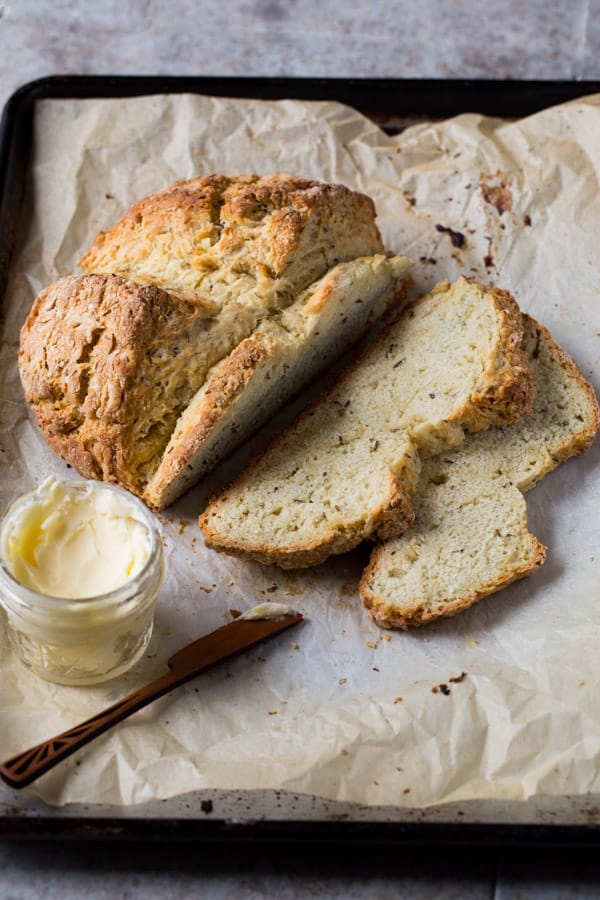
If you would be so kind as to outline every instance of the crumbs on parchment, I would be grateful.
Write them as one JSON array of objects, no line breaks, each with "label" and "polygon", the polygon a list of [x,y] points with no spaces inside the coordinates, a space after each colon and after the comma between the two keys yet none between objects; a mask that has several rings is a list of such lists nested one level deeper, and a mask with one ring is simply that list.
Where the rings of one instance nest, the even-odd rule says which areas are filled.
[{"label": "crumbs on parchment", "polygon": [[485,202],[495,207],[499,215],[503,215],[506,212],[512,210],[513,200],[512,193],[506,182],[501,180],[496,184],[491,184],[483,174],[480,179],[481,190]]},{"label": "crumbs on parchment", "polygon": [[466,244],[466,239],[463,233],[450,228],[441,224],[436,224],[436,229],[438,232],[448,234],[451,240],[452,245],[457,248],[463,248]]},{"label": "crumbs on parchment", "polygon": [[[443,683],[439,683],[441,684],[435,685],[431,688],[432,693],[440,693],[446,696],[451,695],[451,690],[447,683]],[[456,684],[461,683],[467,677],[467,673],[463,671],[460,675],[451,677],[447,680],[450,682]]]}]

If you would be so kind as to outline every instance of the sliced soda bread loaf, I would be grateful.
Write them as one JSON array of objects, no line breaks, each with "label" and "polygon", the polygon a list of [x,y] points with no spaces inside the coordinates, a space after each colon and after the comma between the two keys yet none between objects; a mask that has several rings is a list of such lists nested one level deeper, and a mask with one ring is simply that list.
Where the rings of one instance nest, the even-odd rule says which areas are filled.
[{"label": "sliced soda bread loaf", "polygon": [[381,626],[406,628],[456,613],[536,569],[545,559],[545,549],[528,530],[524,492],[567,458],[586,451],[599,427],[599,408],[592,389],[567,354],[555,342],[547,330],[526,316],[525,347],[536,373],[536,396],[532,411],[512,425],[468,436],[462,447],[424,461],[414,499],[415,523],[406,533],[376,546],[360,584],[361,597],[372,618]]},{"label": "sliced soda bread loaf", "polygon": [[323,367],[359,337],[370,322],[399,300],[406,285],[409,260],[385,258],[371,199],[346,188],[282,175],[243,177],[210,176],[179,183],[137,203],[110,231],[101,233],[81,262],[87,275],[65,277],[39,294],[21,332],[19,363],[24,392],[47,442],[84,476],[119,483],[158,508],[171,503]]},{"label": "sliced soda bread loaf", "polygon": [[227,488],[211,501],[199,521],[209,547],[288,568],[317,565],[333,553],[342,553],[372,535],[383,538],[403,532],[413,521],[412,498],[420,470],[420,455],[431,455],[462,442],[465,430],[481,430],[492,424],[512,422],[531,408],[534,391],[533,371],[521,348],[523,332],[521,315],[514,300],[506,292],[484,288],[462,277],[452,287],[445,281],[430,294],[410,304],[397,320],[346,370],[328,393],[312,405],[252,464]]}]

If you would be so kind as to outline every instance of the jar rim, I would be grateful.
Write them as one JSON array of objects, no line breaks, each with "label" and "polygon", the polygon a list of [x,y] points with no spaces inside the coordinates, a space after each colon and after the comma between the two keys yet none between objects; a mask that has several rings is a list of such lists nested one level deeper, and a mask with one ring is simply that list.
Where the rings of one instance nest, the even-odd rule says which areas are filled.
[{"label": "jar rim", "polygon": [[[116,605],[128,599],[132,592],[137,593],[142,585],[151,577],[157,562],[162,559],[162,544],[158,526],[153,517],[151,512],[140,499],[118,485],[88,479],[80,481],[73,481],[56,478],[58,482],[81,491],[94,489],[119,494],[127,500],[136,511],[137,519],[147,531],[150,541],[149,554],[142,567],[136,574],[121,585],[107,592],[81,598],[71,598],[42,593],[25,585],[12,574],[2,553],[0,540],[0,587],[10,588],[12,600],[22,604],[44,606],[50,611],[62,607],[68,607],[74,611]],[[21,495],[12,502],[0,520],[0,536],[11,515],[35,496],[40,486]]]}]

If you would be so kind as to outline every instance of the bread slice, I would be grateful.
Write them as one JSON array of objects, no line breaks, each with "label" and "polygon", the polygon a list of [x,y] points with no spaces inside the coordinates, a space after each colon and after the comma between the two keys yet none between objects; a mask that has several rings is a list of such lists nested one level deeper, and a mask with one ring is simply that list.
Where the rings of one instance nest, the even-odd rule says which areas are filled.
[{"label": "bread slice", "polygon": [[452,287],[445,281],[431,294],[412,303],[331,389],[279,437],[261,457],[208,505],[199,522],[209,547],[288,568],[316,565],[332,554],[347,551],[367,537],[378,536],[384,538],[403,531],[412,523],[412,498],[419,472],[421,454],[430,455],[462,442],[465,429],[477,430],[516,419],[531,407],[534,389],[532,368],[521,350],[522,322],[516,302],[505,292],[484,288],[461,277]]},{"label": "bread slice", "polygon": [[360,584],[361,597],[372,618],[381,626],[406,628],[458,613],[485,596],[534,571],[545,559],[545,549],[528,530],[524,492],[532,488],[544,475],[570,457],[585,451],[599,428],[599,408],[592,389],[567,354],[555,343],[548,331],[531,319],[526,317],[525,347],[536,373],[537,393],[532,411],[512,425],[469,436],[462,447],[423,462],[414,502],[416,520],[407,533],[376,546]]},{"label": "bread slice", "polygon": [[[339,185],[328,185],[283,175],[264,177],[249,175],[236,177],[211,176],[177,184],[136,204],[111,231],[100,234],[81,262],[88,274],[64,278],[40,293],[22,330],[19,363],[25,394],[47,441],[84,476],[117,482],[159,508],[175,499],[249,432],[335,355],[359,337],[362,328],[398,300],[406,284],[409,260],[386,261],[371,199]],[[265,357],[274,353],[286,358],[267,375]]]},{"label": "bread slice", "polygon": [[407,284],[411,264],[407,258],[376,255],[340,264],[304,291],[279,317],[264,320],[250,337],[241,342],[229,356],[210,371],[206,380],[179,418],[158,467],[144,490],[143,497],[150,506],[161,509],[169,505],[237,446],[244,438],[263,424],[325,366],[331,363],[359,338],[372,323],[397,303]]}]

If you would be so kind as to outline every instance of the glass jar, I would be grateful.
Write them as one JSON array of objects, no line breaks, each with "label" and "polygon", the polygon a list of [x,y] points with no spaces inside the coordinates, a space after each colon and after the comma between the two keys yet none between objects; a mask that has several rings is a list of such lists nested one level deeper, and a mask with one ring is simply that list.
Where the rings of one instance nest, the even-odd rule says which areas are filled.
[{"label": "glass jar", "polygon": [[[36,491],[25,495],[11,506],[4,518],[0,530],[0,601],[7,615],[8,638],[17,656],[36,674],[49,681],[70,685],[88,685],[106,681],[128,670],[141,657],[151,638],[156,600],[164,575],[162,543],[151,512],[139,501],[121,488],[97,482],[60,483],[50,479]],[[16,577],[16,570],[23,567],[41,533],[45,542],[61,532],[60,511],[55,512],[51,522],[46,509],[43,526],[31,540],[30,520],[35,531],[38,525],[40,498],[47,499],[42,490],[48,486],[67,492],[84,492],[88,507],[93,510],[96,501],[101,509],[109,504],[124,516],[124,522],[119,522],[117,513],[105,524],[104,534],[119,540],[115,556],[122,550],[122,528],[135,528],[139,544],[141,527],[144,544],[143,558],[137,571],[118,585],[104,592],[93,593],[94,581],[84,574],[81,595],[68,597],[51,595],[24,583],[28,579]],[[108,548],[99,547],[99,560],[87,560],[93,568],[110,569],[110,539]],[[19,527],[24,527],[25,543],[21,560],[6,548],[18,546]],[[69,571],[78,564],[77,553],[69,559]]]}]

